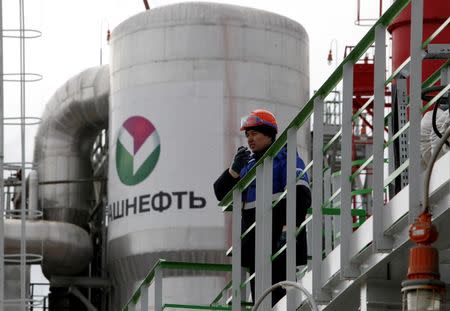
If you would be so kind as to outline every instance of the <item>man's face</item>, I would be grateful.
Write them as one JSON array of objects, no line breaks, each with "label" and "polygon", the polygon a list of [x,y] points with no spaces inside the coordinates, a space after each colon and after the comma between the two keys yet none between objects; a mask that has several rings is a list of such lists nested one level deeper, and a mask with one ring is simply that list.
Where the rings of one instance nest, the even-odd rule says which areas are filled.
[{"label": "man's face", "polygon": [[265,135],[257,131],[249,129],[246,133],[247,140],[249,147],[253,153],[262,151],[269,147],[272,142],[272,141],[271,137]]}]

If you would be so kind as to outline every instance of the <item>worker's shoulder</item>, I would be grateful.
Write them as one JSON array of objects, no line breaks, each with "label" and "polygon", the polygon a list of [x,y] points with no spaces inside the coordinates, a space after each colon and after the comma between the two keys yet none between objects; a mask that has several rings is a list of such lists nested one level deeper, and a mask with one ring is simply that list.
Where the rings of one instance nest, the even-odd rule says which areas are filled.
[{"label": "worker's shoulder", "polygon": [[284,147],[280,149],[280,150],[275,157],[276,159],[281,160],[286,160],[287,156],[287,149],[285,145]]},{"label": "worker's shoulder", "polygon": [[280,149],[280,152],[279,150],[276,156],[278,158],[286,158],[287,154],[287,148],[285,145],[284,147]]}]

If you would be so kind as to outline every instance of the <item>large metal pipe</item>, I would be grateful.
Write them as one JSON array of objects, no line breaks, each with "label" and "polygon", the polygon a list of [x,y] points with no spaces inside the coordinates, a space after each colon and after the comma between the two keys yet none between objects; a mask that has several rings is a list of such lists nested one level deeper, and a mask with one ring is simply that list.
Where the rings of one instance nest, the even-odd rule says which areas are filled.
[{"label": "large metal pipe", "polygon": [[[52,221],[27,221],[26,239],[27,253],[42,255],[42,269],[47,278],[51,275],[75,275],[83,271],[87,266],[92,256],[93,248],[90,236],[86,231],[78,226],[72,224]],[[5,221],[5,254],[18,254],[20,250],[21,230],[20,220],[13,219],[9,219]]]},{"label": "large metal pipe", "polygon": [[28,202],[28,207],[30,219],[34,219],[33,220],[37,219],[38,205],[38,192],[39,188],[38,183],[38,178],[37,173],[34,169],[29,173],[28,178],[29,187]]},{"label": "large metal pipe", "polygon": [[[53,181],[88,180],[92,178],[90,155],[93,141],[100,131],[107,127],[110,85],[109,80],[109,67],[107,65],[88,69],[70,79],[56,91],[47,104],[35,139],[34,158],[39,182]],[[42,267],[44,274],[48,277],[52,275],[76,275],[86,268],[92,256],[93,250],[92,242],[89,235],[85,230],[89,216],[92,183],[64,183],[39,186],[39,207],[43,210],[44,221],[28,220],[26,229],[27,252],[43,254]],[[9,254],[16,252],[17,242],[21,237],[17,235],[18,222],[10,219],[6,224],[6,243],[5,248]]]},{"label": "large metal pipe", "polygon": [[[40,182],[60,180],[64,181],[71,180],[88,179],[92,177],[90,157],[93,141],[100,131],[107,127],[108,117],[109,89],[109,67],[106,65],[88,69],[70,79],[56,91],[46,106],[36,137],[34,159]],[[44,213],[44,219],[73,223],[86,228],[89,215],[90,202],[92,191],[92,183],[63,183],[61,184],[40,186],[40,206]]]}]

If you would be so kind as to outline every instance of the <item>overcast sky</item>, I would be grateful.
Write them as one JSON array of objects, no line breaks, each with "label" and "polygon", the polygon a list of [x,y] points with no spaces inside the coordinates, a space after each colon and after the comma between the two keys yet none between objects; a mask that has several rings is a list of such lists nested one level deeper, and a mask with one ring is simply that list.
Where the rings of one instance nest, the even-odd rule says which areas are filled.
[{"label": "overcast sky", "polygon": [[[103,63],[108,62],[108,47],[106,43],[106,32],[108,28],[112,30],[121,22],[145,9],[142,0],[25,0],[25,27],[42,31],[41,38],[26,41],[26,71],[43,74],[43,80],[26,85],[27,115],[40,117],[45,104],[59,86],[63,84],[71,77],[89,67],[98,65],[100,61],[100,47],[103,46]],[[309,36],[310,50],[310,65],[311,91],[317,89],[331,73],[335,64],[328,65],[326,60],[329,48],[336,52],[336,47],[341,62],[345,45],[355,45],[369,28],[355,26],[357,0],[276,0],[213,0],[209,2],[227,3],[256,8],[284,15],[298,22],[304,26]],[[20,151],[17,141],[20,134],[18,126],[8,126],[5,130],[5,161],[20,161]],[[19,71],[18,40],[4,39],[4,73]],[[7,83],[5,87],[5,116],[19,116],[19,84]],[[3,2],[4,29],[19,27],[18,5],[19,1],[7,0]],[[361,0],[361,17],[376,17],[378,8],[367,6],[379,1]],[[33,140],[37,126],[29,126],[27,130],[26,153],[27,160],[32,161]],[[174,0],[148,0],[152,8],[179,2]],[[385,5],[391,1],[385,0]]]}]

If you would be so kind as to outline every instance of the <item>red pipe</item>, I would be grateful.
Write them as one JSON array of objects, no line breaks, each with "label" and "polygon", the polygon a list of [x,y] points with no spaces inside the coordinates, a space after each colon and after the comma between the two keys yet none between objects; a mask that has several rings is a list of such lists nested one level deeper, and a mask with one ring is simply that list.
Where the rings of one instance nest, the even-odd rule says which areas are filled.
[{"label": "red pipe", "polygon": [[[395,20],[389,25],[388,30],[392,36],[392,71],[394,71],[409,57],[410,53],[411,18],[411,4],[409,4]],[[423,41],[431,35],[450,15],[450,1],[436,0],[428,0],[424,2],[423,29]],[[422,81],[423,81],[441,66],[444,61],[438,60],[434,60],[424,59],[422,65]],[[450,27],[446,27],[431,43],[434,44],[450,42]],[[408,84],[408,91],[409,89],[409,82]]]},{"label": "red pipe", "polygon": [[149,0],[143,0],[146,10],[149,10],[150,8],[148,1]]}]

